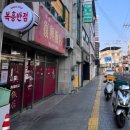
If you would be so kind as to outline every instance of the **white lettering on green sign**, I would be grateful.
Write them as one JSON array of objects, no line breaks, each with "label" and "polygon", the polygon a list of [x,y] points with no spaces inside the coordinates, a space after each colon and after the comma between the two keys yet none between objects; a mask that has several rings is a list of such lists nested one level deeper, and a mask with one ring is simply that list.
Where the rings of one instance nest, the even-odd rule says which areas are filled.
[{"label": "white lettering on green sign", "polygon": [[92,4],[84,4],[84,19],[83,17],[84,23],[91,23],[92,21]]}]

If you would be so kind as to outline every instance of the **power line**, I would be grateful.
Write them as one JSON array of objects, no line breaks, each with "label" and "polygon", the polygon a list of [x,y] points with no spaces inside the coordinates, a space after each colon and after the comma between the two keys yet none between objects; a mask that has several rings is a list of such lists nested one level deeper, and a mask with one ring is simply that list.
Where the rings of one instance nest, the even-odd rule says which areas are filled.
[{"label": "power line", "polygon": [[[128,26],[126,26],[129,22],[130,16],[130,12],[129,14],[130,10],[130,6],[127,12],[125,20],[123,25],[124,29],[128,30],[129,29]],[[128,0],[128,1],[129,1],[130,0]]]},{"label": "power line", "polygon": [[[130,8],[128,8],[125,19],[124,18],[124,23],[121,29],[121,33],[123,33],[125,30],[126,34],[128,30],[128,27],[124,25],[129,23],[128,22],[130,16],[129,11],[130,13]],[[130,0],[128,0],[128,1],[129,1]],[[120,36],[119,37],[120,39]],[[128,40],[128,37],[127,38]]]},{"label": "power line", "polygon": [[108,15],[103,9],[97,1],[97,6],[102,14],[103,16],[107,21],[110,25],[110,26],[116,33],[119,37],[122,37],[123,35],[123,37],[128,39],[128,37],[126,35],[122,34],[122,33],[111,19]]}]

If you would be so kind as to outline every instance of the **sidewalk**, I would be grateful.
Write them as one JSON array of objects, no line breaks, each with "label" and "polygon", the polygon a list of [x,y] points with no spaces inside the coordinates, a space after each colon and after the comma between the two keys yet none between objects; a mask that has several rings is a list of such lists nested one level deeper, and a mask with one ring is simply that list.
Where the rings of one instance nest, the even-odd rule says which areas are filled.
[{"label": "sidewalk", "polygon": [[45,101],[40,101],[42,102],[35,104],[37,105],[34,105],[33,109],[29,109],[20,114],[15,117],[11,119],[11,130],[27,130],[28,126],[30,126],[32,123],[33,122],[37,121],[40,117],[42,115],[46,113],[50,110],[65,98],[68,95],[55,95],[51,97],[48,97],[50,98],[43,100]]},{"label": "sidewalk", "polygon": [[[96,77],[85,86],[79,90],[79,91],[74,94],[66,95],[55,95],[38,104],[36,104],[33,108],[26,111],[11,119],[11,130],[31,130],[35,129],[37,130],[41,130],[41,127],[40,125],[45,125],[43,126],[42,127],[42,129],[49,130],[53,129],[54,130],[65,130],[63,129],[70,130],[75,130],[79,127],[75,126],[75,129],[73,123],[77,126],[80,122],[81,123],[85,125],[82,126],[84,128],[83,129],[86,128],[86,124],[88,120],[91,113],[93,104],[95,97],[96,91],[98,84],[98,77]],[[71,126],[66,126],[60,125],[61,129],[59,129],[59,124],[56,125],[56,123],[58,123],[57,119],[52,119],[56,117],[55,113],[59,113],[59,116],[61,113],[63,121],[67,112],[67,115],[69,111],[70,113],[71,115],[72,113],[70,120],[72,120]],[[49,128],[49,125],[51,125],[51,123],[48,119],[44,118],[48,115],[49,116],[55,115],[54,116],[53,118],[49,117],[55,122],[55,128],[53,127]],[[44,124],[44,119],[45,120],[49,122],[47,124]],[[41,122],[39,126],[36,122]],[[76,122],[78,121],[79,123],[74,123],[76,118]],[[79,126],[80,130],[82,130],[82,129],[81,126]],[[38,126],[35,126],[35,122],[38,125]],[[77,117],[73,116],[75,114],[75,112]],[[72,110],[73,108],[73,112],[70,112]],[[71,128],[69,127],[73,127],[73,129]],[[62,123],[65,122],[64,120]],[[57,126],[58,128],[58,129],[56,128]],[[64,112],[63,110],[64,107]],[[37,128],[40,127],[39,129]],[[78,120],[79,118],[79,122]]]}]

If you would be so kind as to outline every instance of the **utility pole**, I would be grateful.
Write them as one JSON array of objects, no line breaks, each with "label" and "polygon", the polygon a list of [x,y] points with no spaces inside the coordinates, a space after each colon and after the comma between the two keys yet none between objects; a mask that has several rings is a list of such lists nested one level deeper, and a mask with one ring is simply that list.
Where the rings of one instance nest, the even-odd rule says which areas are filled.
[{"label": "utility pole", "polygon": [[89,80],[91,80],[91,74],[92,76],[91,71],[91,23],[89,23],[89,43],[88,41],[89,45],[89,77],[90,75]]}]

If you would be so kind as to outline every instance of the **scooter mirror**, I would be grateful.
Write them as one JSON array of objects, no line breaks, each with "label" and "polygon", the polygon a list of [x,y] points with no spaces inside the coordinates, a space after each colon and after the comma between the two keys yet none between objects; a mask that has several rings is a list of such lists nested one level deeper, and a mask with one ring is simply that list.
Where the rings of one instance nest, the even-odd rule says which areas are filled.
[{"label": "scooter mirror", "polygon": [[105,83],[108,81],[106,80],[102,81]]}]

